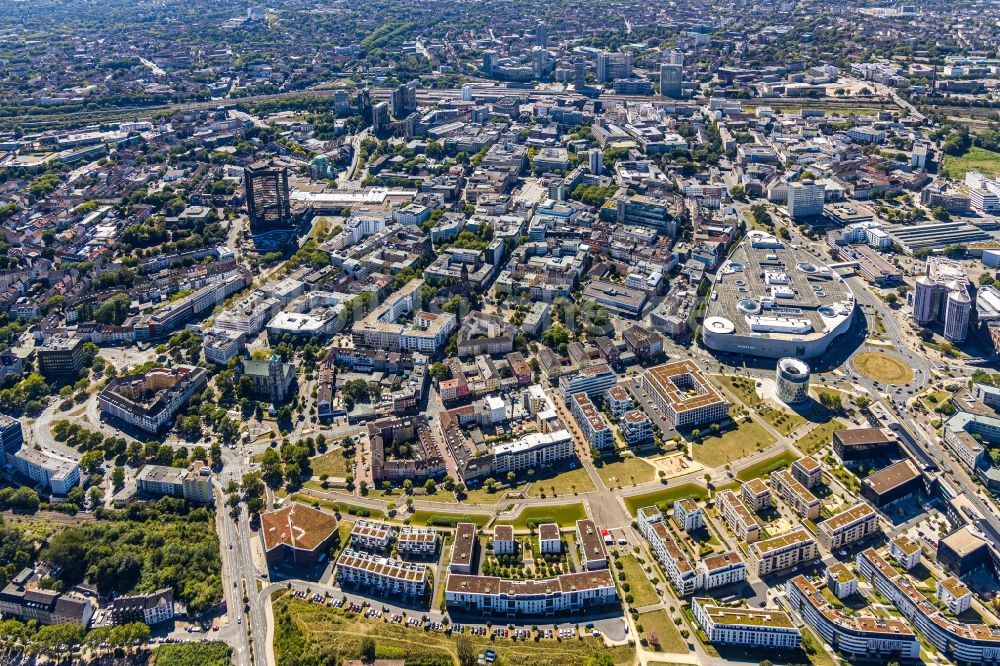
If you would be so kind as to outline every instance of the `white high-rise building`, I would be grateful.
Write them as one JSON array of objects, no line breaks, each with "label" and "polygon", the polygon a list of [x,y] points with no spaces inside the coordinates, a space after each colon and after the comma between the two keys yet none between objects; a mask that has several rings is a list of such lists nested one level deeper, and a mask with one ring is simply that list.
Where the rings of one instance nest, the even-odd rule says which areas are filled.
[{"label": "white high-rise building", "polygon": [[926,275],[916,279],[913,300],[913,313],[915,322],[919,325],[939,324],[943,327],[945,336],[948,340],[960,342],[965,339],[971,314],[971,300],[968,290],[968,281],[964,267],[960,264],[942,257],[931,257],[927,259]]},{"label": "white high-rise building", "polygon": [[787,189],[787,207],[788,213],[794,220],[817,216],[822,214],[825,201],[825,187],[810,180],[791,183]]},{"label": "white high-rise building", "polygon": [[590,173],[594,175],[600,175],[604,172],[603,161],[603,152],[599,149],[594,148],[589,151],[589,165]]}]

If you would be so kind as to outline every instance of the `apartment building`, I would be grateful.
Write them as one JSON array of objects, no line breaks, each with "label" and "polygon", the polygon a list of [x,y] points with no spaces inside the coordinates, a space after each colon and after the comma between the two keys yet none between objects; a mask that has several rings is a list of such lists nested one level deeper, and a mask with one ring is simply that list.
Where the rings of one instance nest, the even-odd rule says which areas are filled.
[{"label": "apartment building", "polygon": [[844,599],[858,592],[858,583],[857,579],[848,567],[844,563],[839,562],[827,568],[826,575],[827,584],[829,588],[838,599]]},{"label": "apartment building", "polygon": [[616,418],[621,418],[624,414],[633,409],[634,403],[630,395],[624,387],[620,385],[614,385],[605,392],[605,400],[608,407],[612,414]]},{"label": "apartment building", "polygon": [[43,625],[70,624],[88,627],[94,612],[93,605],[90,600],[73,594],[67,594],[38,588],[33,569],[26,568],[14,577],[0,592],[0,616],[17,619],[26,622],[34,620]]},{"label": "apartment building", "polygon": [[459,523],[456,527],[455,538],[449,570],[450,574],[471,574],[476,548],[478,542],[476,536],[477,529],[475,523]]},{"label": "apartment building", "polygon": [[604,416],[596,407],[585,393],[578,393],[571,396],[568,402],[572,413],[580,427],[583,434],[590,446],[599,449],[611,448],[615,442],[611,428]]},{"label": "apartment building", "polygon": [[883,618],[865,614],[845,614],[831,604],[816,586],[804,576],[800,575],[792,579],[786,587],[789,606],[837,652],[862,659],[883,663],[899,659],[915,659],[919,656],[920,643],[913,631],[904,621],[893,618]]},{"label": "apartment building", "polygon": [[342,585],[364,590],[366,594],[374,593],[381,596],[394,596],[410,598],[421,598],[427,593],[428,581],[427,566],[407,562],[346,548],[339,557],[336,566],[337,581]]},{"label": "apartment building", "polygon": [[801,484],[808,489],[810,489],[822,481],[823,467],[813,456],[806,456],[793,462],[791,469],[792,476]]},{"label": "apartment building", "polygon": [[941,602],[946,606],[951,614],[956,616],[966,611],[971,607],[972,599],[972,594],[969,588],[960,580],[953,575],[943,580],[936,581],[936,595]]},{"label": "apartment building", "polygon": [[589,571],[607,568],[607,556],[605,546],[599,530],[592,519],[577,520],[576,527],[576,541],[580,551],[580,561],[582,566]]},{"label": "apartment building", "polygon": [[674,519],[678,526],[686,532],[690,532],[702,528],[704,523],[701,507],[691,498],[685,498],[674,502],[673,507],[673,511]]},{"label": "apartment building", "polygon": [[620,430],[627,444],[632,445],[636,445],[653,440],[653,431],[652,422],[648,416],[640,410],[632,410],[625,413],[621,418],[619,422]]},{"label": "apartment building", "polygon": [[615,385],[618,377],[605,362],[582,368],[572,373],[559,376],[558,384],[561,395],[567,401],[573,394],[585,393],[589,396],[598,396]]},{"label": "apartment building", "polygon": [[707,590],[727,585],[738,583],[746,580],[746,565],[736,551],[730,551],[725,553],[710,555],[697,562],[696,570],[701,583],[701,587]]},{"label": "apartment building", "polygon": [[[425,281],[414,279],[352,326],[352,334],[355,344],[385,349],[392,351],[408,350],[432,353],[440,348],[457,325],[456,317],[450,313],[432,313],[418,310],[420,299],[419,292]],[[403,315],[413,313],[412,324],[402,324],[396,323]]]},{"label": "apartment building", "polygon": [[750,544],[757,541],[760,536],[760,526],[753,514],[741,500],[729,489],[717,494],[716,499],[716,505],[723,518],[740,541]]},{"label": "apartment building", "polygon": [[817,544],[804,528],[800,528],[789,533],[750,544],[749,557],[747,562],[748,572],[755,577],[763,577],[792,567],[817,558],[819,554]]},{"label": "apartment building", "polygon": [[759,478],[755,478],[742,484],[741,489],[741,498],[748,508],[756,513],[771,507],[771,493],[766,483]]},{"label": "apartment building", "polygon": [[651,524],[651,531],[652,537],[649,541],[651,549],[663,566],[665,573],[680,595],[688,595],[693,593],[702,586],[702,582],[696,569],[670,533],[664,523],[661,521]]},{"label": "apartment building", "polygon": [[114,599],[109,607],[112,623],[117,624],[124,624],[134,622],[142,622],[150,627],[174,618],[173,589],[165,588],[152,593],[118,597]]},{"label": "apartment building", "polygon": [[400,555],[410,557],[432,557],[437,553],[438,538],[437,529],[433,527],[422,527],[410,525],[404,525],[399,531],[397,538],[397,551]]},{"label": "apartment building", "polygon": [[779,496],[792,507],[799,516],[805,519],[815,520],[819,515],[821,502],[787,470],[779,470],[771,474],[771,484]]},{"label": "apartment building", "polygon": [[539,549],[542,554],[558,554],[562,552],[562,547],[561,532],[559,526],[555,523],[543,523],[538,526],[538,531]]},{"label": "apartment building", "polygon": [[799,647],[801,640],[800,632],[785,612],[775,609],[754,609],[739,607],[729,607],[717,605],[711,598],[694,598],[692,602],[692,613],[712,643],[784,649],[794,649]]},{"label": "apartment building", "polygon": [[497,525],[494,527],[493,540],[493,551],[495,555],[499,556],[516,554],[519,549],[516,541],[514,537],[514,528],[510,525]]},{"label": "apartment building", "polygon": [[393,537],[393,531],[390,525],[383,523],[376,523],[363,519],[359,519],[353,524],[350,535],[352,548],[376,552],[387,552]]},{"label": "apartment building", "polygon": [[995,663],[1000,660],[1000,628],[979,624],[969,624],[953,620],[943,614],[920,590],[909,576],[899,573],[871,547],[858,554],[856,560],[859,574],[872,584],[883,596],[889,599],[918,632],[946,658],[952,661],[977,664]]},{"label": "apartment building", "polygon": [[541,433],[530,433],[517,440],[500,444],[494,448],[495,470],[496,474],[505,474],[509,471],[517,472],[530,468],[548,467],[559,461],[572,457],[574,453],[573,438],[565,428],[551,432]]},{"label": "apartment building", "polygon": [[56,496],[64,497],[68,492],[80,484],[81,474],[77,460],[57,452],[40,450],[29,446],[21,445],[18,450],[6,454],[7,463],[12,465],[19,475],[46,487]]},{"label": "apartment building", "polygon": [[208,374],[202,367],[179,365],[172,368],[157,368],[143,374],[127,375],[113,378],[98,395],[98,402],[102,412],[147,432],[155,434],[172,425],[175,416],[187,403],[193,395],[204,389],[208,382]]},{"label": "apartment building", "polygon": [[888,554],[907,571],[911,570],[920,563],[921,555],[921,549],[919,543],[915,540],[905,535],[901,535],[890,541],[888,548]]},{"label": "apartment building", "polygon": [[448,576],[445,592],[445,600],[450,613],[454,613],[513,619],[520,617],[547,617],[597,611],[617,603],[617,593],[614,580],[608,569],[561,575],[551,579],[514,581],[491,576],[462,575],[453,573]]},{"label": "apartment building", "polygon": [[829,550],[834,550],[861,540],[878,531],[879,527],[878,514],[866,503],[862,502],[832,516],[818,525],[817,532],[817,539],[822,546]]}]

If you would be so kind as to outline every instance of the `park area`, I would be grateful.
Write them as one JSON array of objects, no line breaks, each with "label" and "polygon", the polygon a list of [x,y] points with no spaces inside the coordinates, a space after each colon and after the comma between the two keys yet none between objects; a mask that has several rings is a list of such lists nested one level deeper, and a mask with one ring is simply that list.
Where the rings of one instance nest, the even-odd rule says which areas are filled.
[{"label": "park area", "polygon": [[765,400],[758,394],[755,379],[748,377],[739,377],[716,375],[715,379],[724,386],[734,395],[749,408],[756,411],[759,417],[782,435],[787,435],[800,425],[806,421],[803,417],[795,413],[777,406]]},{"label": "park area", "polygon": [[752,454],[773,444],[775,440],[758,422],[752,420],[735,426],[731,426],[719,434],[714,434],[710,431],[701,433],[701,439],[690,444],[690,451],[693,458],[707,468],[716,468]]},{"label": "park area", "polygon": [[846,425],[837,419],[833,419],[816,427],[798,439],[795,443],[795,447],[805,455],[809,455],[815,453],[832,442],[833,432],[836,430],[846,429]]},{"label": "park area", "polygon": [[873,352],[869,351],[859,353],[853,358],[852,362],[857,371],[866,377],[874,381],[886,384],[900,385],[910,383],[913,379],[913,370],[901,360],[884,352]]}]

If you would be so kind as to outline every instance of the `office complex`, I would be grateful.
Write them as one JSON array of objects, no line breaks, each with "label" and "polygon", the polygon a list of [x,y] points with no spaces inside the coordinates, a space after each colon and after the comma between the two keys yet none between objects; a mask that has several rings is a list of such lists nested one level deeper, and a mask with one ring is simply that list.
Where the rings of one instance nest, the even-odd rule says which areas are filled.
[{"label": "office complex", "polygon": [[179,365],[172,368],[155,368],[144,374],[128,375],[112,379],[97,397],[101,411],[110,416],[150,433],[157,433],[172,425],[174,417],[193,395],[204,389],[208,381],[208,373],[201,367]]},{"label": "office complex", "polygon": [[136,476],[137,491],[151,495],[158,496],[163,495],[182,498],[194,502],[208,504],[214,500],[211,468],[202,461],[194,461],[186,468],[182,468],[154,465],[145,465]]},{"label": "office complex", "polygon": [[296,502],[291,502],[281,508],[260,514],[262,540],[267,561],[271,564],[284,560],[307,564],[321,562],[336,543],[338,536],[338,523],[335,517],[312,507]]},{"label": "office complex", "polygon": [[971,314],[972,304],[968,289],[968,281],[965,269],[960,263],[940,257],[928,257],[926,265],[926,274],[916,280],[913,296],[913,316],[917,325],[926,326],[934,324],[943,326],[943,335],[950,341],[963,342],[967,334]]},{"label": "office complex", "polygon": [[776,369],[776,375],[777,397],[786,404],[795,404],[805,402],[809,397],[809,390],[810,368],[805,362],[794,358],[783,358],[778,361]]},{"label": "office complex", "polygon": [[787,190],[787,210],[790,217],[794,220],[806,219],[822,215],[825,201],[825,190],[824,185],[807,180],[806,181],[789,183]]},{"label": "office complex", "polygon": [[643,375],[642,383],[654,402],[664,414],[668,423],[675,427],[693,427],[713,422],[722,422],[728,418],[728,403],[715,388],[711,386],[699,367],[691,359],[663,364],[647,369]]},{"label": "office complex", "polygon": [[244,168],[244,179],[248,214],[252,230],[261,230],[290,227],[292,224],[287,167],[277,165],[269,161],[260,161]]},{"label": "office complex", "polygon": [[77,376],[83,367],[84,359],[83,351],[84,339],[52,336],[46,339],[36,352],[37,368],[39,373],[48,379],[64,379]]},{"label": "office complex", "polygon": [[661,63],[660,68],[660,94],[665,97],[678,98],[682,97],[683,71],[683,64]]},{"label": "office complex", "polygon": [[614,81],[616,79],[629,79],[632,75],[632,56],[629,52],[623,54],[603,52],[597,55],[596,76],[598,83],[605,83]]}]

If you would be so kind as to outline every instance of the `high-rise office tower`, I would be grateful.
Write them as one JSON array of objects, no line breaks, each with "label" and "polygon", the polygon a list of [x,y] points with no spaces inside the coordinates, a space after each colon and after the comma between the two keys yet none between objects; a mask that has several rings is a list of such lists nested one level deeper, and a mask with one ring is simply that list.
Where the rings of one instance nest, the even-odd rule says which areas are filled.
[{"label": "high-rise office tower", "polygon": [[350,104],[348,90],[340,89],[335,92],[334,101],[335,111],[338,116],[345,116],[350,115]]},{"label": "high-rise office tower", "polygon": [[390,125],[389,114],[389,106],[384,102],[379,102],[372,107],[372,120],[373,132],[377,135],[383,135],[387,133]]},{"label": "high-rise office tower", "polygon": [[482,70],[486,76],[493,76],[496,62],[496,53],[493,51],[485,51],[483,54]]},{"label": "high-rise office tower", "polygon": [[921,326],[941,324],[946,339],[957,342],[965,341],[971,314],[971,300],[968,290],[968,280],[966,270],[960,263],[941,257],[928,257],[925,275],[916,279],[913,297],[913,314],[915,322]]},{"label": "high-rise office tower", "polygon": [[416,95],[418,81],[413,81],[401,85],[391,92],[389,110],[392,117],[399,119],[404,118],[417,110]]},{"label": "high-rise office tower", "polygon": [[548,47],[548,40],[547,27],[544,25],[538,25],[535,30],[535,41],[537,46],[544,48]]},{"label": "high-rise office tower", "polygon": [[660,70],[660,94],[667,97],[678,98],[682,96],[683,70],[683,66],[678,64],[666,63],[661,63]]},{"label": "high-rise office tower", "polygon": [[601,175],[604,169],[603,164],[603,152],[599,149],[591,149],[589,152],[589,169],[591,174],[596,175]]},{"label": "high-rise office tower", "polygon": [[788,188],[787,208],[789,216],[796,220],[804,218],[818,216],[822,214],[825,201],[825,187],[810,180],[789,183]]},{"label": "high-rise office tower", "polygon": [[269,161],[262,160],[246,167],[244,173],[247,206],[251,229],[271,229],[291,226],[291,216],[287,167],[276,165]]},{"label": "high-rise office tower", "polygon": [[574,85],[575,89],[580,90],[586,86],[587,63],[584,61],[578,61],[574,63]]},{"label": "high-rise office tower", "polygon": [[608,53],[604,52],[597,55],[597,79],[601,84],[621,78],[630,78],[632,74],[632,65],[631,54]]}]

